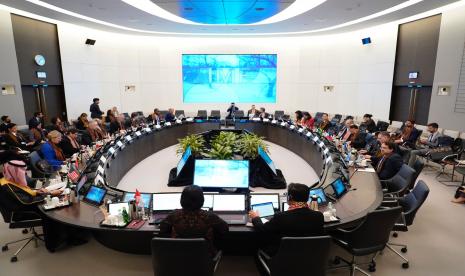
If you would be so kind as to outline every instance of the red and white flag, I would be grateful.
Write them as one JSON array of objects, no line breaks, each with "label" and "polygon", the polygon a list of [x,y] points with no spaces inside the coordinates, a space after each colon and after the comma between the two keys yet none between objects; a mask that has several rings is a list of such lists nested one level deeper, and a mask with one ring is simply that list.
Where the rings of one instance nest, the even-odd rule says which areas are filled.
[{"label": "red and white flag", "polygon": [[78,180],[80,176],[78,172],[75,170],[67,174],[68,178],[72,181],[70,182],[76,183]]}]

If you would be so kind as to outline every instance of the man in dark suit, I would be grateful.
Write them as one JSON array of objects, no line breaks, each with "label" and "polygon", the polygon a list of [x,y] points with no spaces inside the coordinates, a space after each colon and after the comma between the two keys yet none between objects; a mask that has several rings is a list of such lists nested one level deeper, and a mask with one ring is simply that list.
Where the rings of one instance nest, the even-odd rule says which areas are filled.
[{"label": "man in dark suit", "polygon": [[42,123],[43,116],[42,112],[35,112],[33,117],[28,121],[29,129],[37,128],[36,127],[40,124],[44,125]]},{"label": "man in dark suit", "polygon": [[366,155],[365,158],[367,159],[371,159],[374,168],[375,168],[379,178],[382,180],[390,179],[399,171],[403,164],[403,160],[401,156],[394,152],[396,146],[394,142],[383,142],[381,146],[381,151],[382,155],[379,157]]},{"label": "man in dark suit", "polygon": [[268,245],[262,249],[270,255],[274,255],[279,247],[280,239],[283,237],[299,237],[318,236],[324,234],[324,218],[321,212],[311,210],[308,206],[309,194],[309,188],[305,185],[301,184],[291,183],[288,187],[288,200],[289,208],[287,211],[275,214],[268,222],[263,223],[257,212],[253,211],[249,211],[249,216],[252,220],[255,230],[264,234],[266,239],[270,239],[264,244]]},{"label": "man in dark suit", "polygon": [[408,164],[409,166],[413,167],[414,164],[417,158],[417,156],[424,156],[428,154],[433,149],[437,148],[439,145],[439,139],[442,135],[439,133],[438,129],[439,127],[437,123],[431,123],[429,124],[428,125],[428,132],[430,132],[428,138],[420,138],[420,143],[423,147],[421,149],[413,150],[410,153],[410,158]]},{"label": "man in dark suit", "polygon": [[264,107],[261,107],[260,110],[259,118],[263,119],[268,118],[269,118],[269,113],[266,112]]},{"label": "man in dark suit", "polygon": [[164,120],[165,118],[165,122],[171,122],[175,120],[176,120],[175,113],[175,109],[173,108],[169,108],[167,113],[166,114]]},{"label": "man in dark suit", "polygon": [[228,114],[226,118],[226,119],[230,119],[234,117],[233,116],[239,109],[240,108],[236,107],[234,102],[232,102],[230,106],[227,110]]},{"label": "man in dark suit", "polygon": [[251,118],[257,117],[260,113],[256,108],[255,105],[252,105],[250,111],[249,109],[247,115],[250,119]]},{"label": "man in dark suit", "polygon": [[1,118],[0,129],[0,133],[7,133],[8,129],[8,126],[11,122],[11,120],[8,115],[3,115]]},{"label": "man in dark suit", "polygon": [[91,117],[93,119],[102,119],[102,114],[103,116],[104,112],[102,112],[99,106],[100,100],[99,102],[99,98],[94,98],[93,101],[93,105],[92,103],[90,107]]},{"label": "man in dark suit", "polygon": [[358,126],[356,125],[351,125],[349,128],[350,133],[351,133],[347,140],[348,141],[350,142],[350,146],[358,150],[363,149],[366,145],[366,140],[367,134],[363,132],[360,132],[360,130]]}]

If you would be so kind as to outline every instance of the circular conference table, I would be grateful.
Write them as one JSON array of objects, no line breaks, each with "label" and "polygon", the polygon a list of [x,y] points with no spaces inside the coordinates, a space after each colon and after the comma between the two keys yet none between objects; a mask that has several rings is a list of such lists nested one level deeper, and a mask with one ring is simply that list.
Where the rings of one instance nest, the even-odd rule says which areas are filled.
[{"label": "circular conference table", "polygon": [[[60,226],[66,225],[90,231],[99,242],[108,247],[123,252],[139,254],[150,254],[150,240],[157,235],[158,227],[147,222],[138,230],[101,227],[100,223],[103,219],[103,213],[96,207],[80,201],[69,207],[47,211],[40,207],[44,215],[44,231],[52,235],[59,235]],[[321,141],[315,142],[313,134],[286,124],[266,122],[237,121],[234,129],[245,130],[263,137],[268,141],[286,148],[304,159],[315,171],[320,177],[320,182],[314,185],[324,187],[340,176],[339,152],[326,150]],[[129,170],[141,161],[160,150],[178,143],[178,139],[188,135],[221,128],[221,122],[185,122],[153,130],[138,137],[108,157],[104,174],[107,188],[114,193],[121,194],[125,192],[116,188],[119,182]],[[365,217],[367,213],[376,209],[381,203],[383,196],[380,182],[376,173],[354,171],[353,167],[349,169],[351,189],[344,196],[334,203],[340,221],[331,223],[325,223],[325,228],[329,230],[341,227],[349,227],[357,224]],[[230,230],[222,243],[222,247],[226,254],[244,255],[255,254],[259,237],[252,227],[231,225]],[[55,241],[48,244],[46,239],[46,248],[53,250],[58,246]],[[328,157],[335,161],[327,163]]]}]

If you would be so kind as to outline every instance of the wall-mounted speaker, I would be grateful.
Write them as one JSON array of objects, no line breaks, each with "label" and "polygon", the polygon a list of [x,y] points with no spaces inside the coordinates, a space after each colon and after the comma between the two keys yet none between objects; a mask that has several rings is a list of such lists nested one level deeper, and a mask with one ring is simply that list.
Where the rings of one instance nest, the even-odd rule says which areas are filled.
[{"label": "wall-mounted speaker", "polygon": [[364,45],[371,44],[371,38],[369,37],[365,38],[362,39],[362,44]]},{"label": "wall-mounted speaker", "polygon": [[96,41],[97,40],[90,39],[86,39],[85,44],[88,45],[94,45]]}]

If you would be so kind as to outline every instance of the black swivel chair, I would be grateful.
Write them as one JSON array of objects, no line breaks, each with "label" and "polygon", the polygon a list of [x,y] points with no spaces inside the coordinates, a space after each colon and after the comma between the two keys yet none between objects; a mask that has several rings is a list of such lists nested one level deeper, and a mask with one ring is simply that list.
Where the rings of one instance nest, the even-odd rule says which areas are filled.
[{"label": "black swivel chair", "polygon": [[[398,203],[402,208],[402,221],[395,224],[393,230],[395,231],[392,236],[397,237],[398,235],[396,231],[407,232],[408,230],[408,226],[412,225],[417,212],[426,200],[430,191],[428,187],[423,180],[419,180],[417,184],[411,192],[403,197],[398,199]],[[407,253],[407,245],[403,244],[393,243],[389,242],[386,247],[389,249],[405,261],[402,265],[403,268],[409,268],[409,260],[407,259],[394,249],[392,246],[397,246],[402,247],[401,250],[403,253]]]},{"label": "black swivel chair", "polygon": [[260,250],[258,253],[258,257],[260,262],[263,266],[268,274],[272,276],[305,275],[322,276],[326,275],[326,267],[328,262],[330,245],[331,245],[331,236],[321,236],[319,237],[283,237],[281,240],[279,249],[276,255],[271,258],[264,252]]},{"label": "black swivel chair", "polygon": [[389,241],[390,233],[401,214],[401,207],[397,207],[393,208],[389,208],[376,210],[372,212],[369,212],[363,222],[355,228],[351,230],[338,229],[333,235],[334,242],[352,255],[352,260],[350,261],[345,260],[337,256],[334,261],[335,264],[339,264],[341,260],[346,263],[350,269],[351,272],[351,276],[355,276],[355,271],[359,271],[366,275],[370,275],[359,267],[360,264],[356,262],[355,256],[364,256],[373,254],[372,260],[369,264],[369,271],[373,273],[376,269],[375,259],[378,253],[384,249]]},{"label": "black swivel chair", "polygon": [[215,119],[217,120],[221,118],[221,114],[220,110],[212,110],[210,114],[210,118],[209,116],[210,119]]},{"label": "black swivel chair", "polygon": [[384,121],[378,121],[377,124],[377,130],[380,131],[387,131],[388,127],[389,127],[389,123]]},{"label": "black swivel chair", "polygon": [[175,111],[175,115],[178,119],[179,118],[182,116],[184,118],[186,117],[184,111],[185,110],[177,110]]},{"label": "black swivel chair", "polygon": [[207,119],[208,116],[207,111],[208,110],[198,110],[197,116],[196,117],[200,119]]},{"label": "black swivel chair", "polygon": [[222,255],[220,250],[215,257],[211,257],[208,244],[205,239],[183,239],[161,238],[153,238],[151,242],[152,254],[152,262],[155,276],[184,276],[188,275],[193,276],[209,276],[213,275],[218,265]]},{"label": "black swivel chair", "polygon": [[244,110],[239,110],[235,112],[235,118],[238,119],[245,117],[244,112]]},{"label": "black swivel chair", "polygon": [[32,177],[35,178],[48,178],[54,173],[53,171],[46,161],[41,157],[37,151],[35,151],[30,154],[30,158]]},{"label": "black swivel chair", "polygon": [[2,252],[9,250],[9,245],[24,241],[26,241],[15,253],[11,258],[11,262],[17,262],[19,253],[32,241],[34,241],[36,248],[38,240],[42,240],[43,235],[36,232],[35,227],[39,227],[43,224],[39,214],[24,207],[12,193],[8,190],[9,188],[5,185],[0,187],[0,213],[2,214],[4,222],[9,224],[9,229],[24,229],[23,234],[30,232],[26,229],[30,228],[31,235],[25,238],[10,242],[7,243],[2,246]]},{"label": "black swivel chair", "polygon": [[382,180],[381,183],[383,187],[384,196],[387,197],[398,196],[402,196],[408,189],[411,184],[413,178],[415,174],[415,170],[409,166],[405,164],[403,164],[398,173],[390,179],[386,180]]},{"label": "black swivel chair", "polygon": [[284,116],[285,112],[284,114],[284,111],[280,110],[276,110],[274,114],[274,119],[278,120],[282,120]]}]

